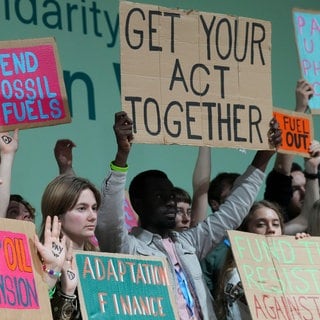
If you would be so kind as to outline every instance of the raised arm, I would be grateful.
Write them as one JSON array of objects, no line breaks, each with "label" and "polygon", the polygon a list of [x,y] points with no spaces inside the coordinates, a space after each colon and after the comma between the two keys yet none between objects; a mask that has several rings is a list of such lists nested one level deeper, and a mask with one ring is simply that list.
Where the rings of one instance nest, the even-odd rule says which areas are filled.
[{"label": "raised arm", "polygon": [[202,221],[206,218],[207,214],[208,203],[207,194],[210,182],[211,170],[211,149],[208,147],[202,146],[204,147],[199,147],[198,155],[196,163],[193,174],[193,178],[192,182],[193,188],[193,193],[191,213],[191,227],[197,225],[199,221]]},{"label": "raised arm", "polygon": [[267,166],[271,158],[276,152],[276,148],[280,146],[282,142],[281,131],[279,128],[279,125],[275,118],[271,119],[271,120],[269,124],[270,128],[268,132],[269,145],[273,148],[269,150],[261,150],[257,151],[255,156],[251,164],[251,165],[260,170],[263,172],[265,172]]},{"label": "raised arm", "polygon": [[103,182],[101,191],[102,197],[102,202],[99,210],[97,227],[95,231],[101,251],[112,252],[121,252],[121,246],[123,242],[123,238],[127,236],[127,230],[125,224],[124,207],[125,187],[127,170],[128,170],[127,162],[133,138],[132,131],[132,122],[126,113],[121,111],[115,114],[115,122],[113,127],[117,144],[117,152],[114,161],[111,162],[110,166],[111,170]]},{"label": "raised arm", "polygon": [[198,251],[198,257],[202,259],[224,238],[226,230],[235,229],[240,225],[243,219],[248,213],[257,196],[265,177],[264,172],[270,160],[276,151],[276,148],[282,143],[281,133],[277,121],[274,119],[270,122],[269,139],[270,144],[275,148],[265,150],[261,150],[257,151],[255,156],[247,170],[241,176],[237,178],[233,185],[230,195],[226,198],[225,202],[220,205],[217,214],[209,215],[204,221],[199,223],[196,227],[182,233],[182,237],[190,238],[190,242],[194,243]]},{"label": "raised arm", "polygon": [[0,169],[0,179],[2,180],[2,184],[0,184],[0,217],[2,218],[6,217],[6,214],[10,199],[11,187],[11,180],[12,170],[15,154],[18,148],[18,130],[17,128],[11,136],[9,133],[1,133],[0,138],[0,154],[1,158]]},{"label": "raised arm", "polygon": [[[278,203],[285,212],[285,220],[289,220],[292,216],[286,211],[292,197],[293,190],[292,189],[292,183],[291,170],[294,158],[294,155],[291,154],[277,153],[273,169],[269,174],[266,181],[266,187],[264,197],[267,200]],[[313,89],[311,85],[303,79],[300,79],[297,83],[295,91],[296,103],[295,112],[307,112],[308,108],[308,103],[309,99],[313,94]]]},{"label": "raised arm", "polygon": [[76,146],[74,142],[68,139],[60,139],[62,140],[57,140],[56,144],[54,148],[54,153],[55,157],[59,170],[59,174],[66,174],[75,175],[72,165],[73,158],[72,153],[72,148]]},{"label": "raised arm", "polygon": [[311,156],[310,158],[305,158],[305,175],[306,179],[305,194],[303,205],[300,213],[297,217],[290,221],[285,224],[284,229],[284,234],[293,235],[299,232],[303,232],[307,230],[311,209],[315,201],[319,199],[319,184],[318,167],[320,163],[320,143],[317,141],[313,141],[309,149],[309,152]]},{"label": "raised arm", "polygon": [[[297,83],[295,92],[296,100],[296,105],[295,112],[300,112],[305,113],[308,109],[308,101],[312,96],[314,92],[312,87],[305,79],[300,79]],[[294,156],[293,155],[278,153],[275,162],[274,168],[276,171],[286,175],[290,175],[291,169],[292,164]]]}]

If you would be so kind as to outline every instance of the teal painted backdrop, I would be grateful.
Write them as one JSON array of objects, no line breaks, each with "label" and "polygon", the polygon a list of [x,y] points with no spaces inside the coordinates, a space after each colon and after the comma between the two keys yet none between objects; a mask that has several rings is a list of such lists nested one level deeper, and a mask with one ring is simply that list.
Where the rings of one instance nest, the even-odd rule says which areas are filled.
[{"label": "teal painted backdrop", "polygon": [[[9,40],[44,37],[56,37],[60,59],[68,93],[72,116],[72,123],[58,126],[23,130],[20,133],[20,144],[14,165],[13,175],[12,192],[21,194],[37,208],[37,224],[40,224],[40,204],[42,192],[49,181],[57,175],[58,170],[53,153],[53,148],[57,139],[71,138],[78,145],[74,150],[74,168],[79,175],[89,178],[99,187],[116,150],[112,127],[115,112],[120,110],[119,67],[120,62],[118,0],[70,0],[66,1],[48,0],[3,0],[0,4],[0,40]],[[272,76],[273,106],[294,110],[295,102],[295,85],[300,76],[300,72],[292,19],[292,7],[320,10],[320,2],[316,0],[271,0],[267,1],[255,0],[163,0],[159,1],[139,1],[143,3],[156,4],[167,7],[235,15],[272,21]],[[191,191],[192,174],[198,151],[198,147],[135,144],[130,155],[128,181],[136,174],[143,170],[153,168],[164,170],[175,184]],[[212,176],[222,171],[243,171],[253,158],[254,151],[241,151],[234,149],[219,149],[212,150]],[[315,135],[319,140],[319,116],[314,117]]]}]

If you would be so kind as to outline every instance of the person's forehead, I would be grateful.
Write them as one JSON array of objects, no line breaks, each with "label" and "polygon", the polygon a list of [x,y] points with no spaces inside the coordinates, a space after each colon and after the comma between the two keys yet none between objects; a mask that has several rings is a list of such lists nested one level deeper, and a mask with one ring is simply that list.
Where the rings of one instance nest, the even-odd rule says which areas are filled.
[{"label": "person's forehead", "polygon": [[170,180],[163,178],[151,178],[146,180],[146,185],[148,188],[157,189],[164,189],[172,191],[174,187]]},{"label": "person's forehead", "polygon": [[188,208],[188,210],[191,206],[192,205],[186,202],[180,202],[182,201],[178,202],[177,203],[178,208],[179,207]]},{"label": "person's forehead", "polygon": [[253,219],[279,219],[279,217],[276,211],[271,208],[267,207],[260,207],[262,208],[257,208],[253,214],[253,216],[252,214]]}]

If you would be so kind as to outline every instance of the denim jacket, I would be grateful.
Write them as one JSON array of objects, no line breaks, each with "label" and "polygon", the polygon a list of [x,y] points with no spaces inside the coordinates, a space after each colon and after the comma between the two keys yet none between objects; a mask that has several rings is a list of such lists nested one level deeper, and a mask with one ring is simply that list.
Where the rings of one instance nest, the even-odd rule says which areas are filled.
[{"label": "denim jacket", "polygon": [[[218,245],[225,235],[225,230],[236,229],[241,223],[255,200],[264,179],[264,173],[252,166],[249,166],[245,173],[236,180],[231,194],[220,207],[219,211],[214,214],[209,216],[195,227],[180,233],[172,232],[171,237],[175,244],[176,250],[182,264],[183,270],[190,281],[197,296],[200,306],[202,315],[204,320],[215,320],[216,318],[213,308],[213,301],[203,276],[199,261],[207,255],[212,249]],[[134,227],[129,234],[125,225],[125,217],[123,208],[125,192],[126,173],[111,171],[107,176],[102,185],[102,202],[98,216],[98,224],[96,229],[96,233],[101,251],[137,255],[166,257],[168,261],[172,280],[175,275],[174,268],[170,263],[168,256],[162,244],[160,236],[139,227]]]}]

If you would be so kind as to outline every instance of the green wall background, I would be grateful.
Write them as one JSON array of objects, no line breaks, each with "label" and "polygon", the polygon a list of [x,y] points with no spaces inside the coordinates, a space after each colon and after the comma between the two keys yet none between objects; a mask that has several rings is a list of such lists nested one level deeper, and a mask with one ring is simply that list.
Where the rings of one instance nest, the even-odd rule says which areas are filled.
[{"label": "green wall background", "polygon": [[[37,225],[41,220],[40,204],[42,192],[49,181],[57,175],[58,170],[53,153],[53,148],[57,139],[71,138],[78,145],[74,150],[74,168],[78,175],[88,178],[99,187],[116,150],[112,126],[115,112],[121,109],[119,87],[114,65],[120,63],[119,33],[117,28],[119,0],[69,0],[65,1],[49,0],[18,0],[12,1],[4,0],[0,5],[0,41],[44,37],[56,37],[62,69],[71,73],[82,72],[88,74],[94,85],[94,93],[96,120],[90,120],[88,114],[87,90],[81,81],[74,82],[71,93],[73,115],[71,124],[40,128],[21,130],[19,138],[19,148],[14,165],[12,184],[12,193],[20,193],[37,208]],[[272,0],[266,1],[254,0],[173,0],[145,1],[140,0],[141,3],[157,4],[166,7],[228,14],[272,21],[272,76],[273,106],[294,110],[295,102],[295,85],[300,76],[292,19],[292,7],[320,10],[320,2],[316,0]],[[175,184],[192,192],[192,174],[198,151],[198,147],[184,146],[171,146],[135,144],[130,155],[128,181],[140,171],[153,168],[164,170]],[[212,151],[212,176],[222,171],[235,171],[242,172],[252,160],[255,151],[241,151],[234,149],[217,148]],[[73,13],[73,18],[70,25],[73,30],[68,30],[66,9],[67,5],[79,6]],[[49,17],[50,29],[43,22],[44,15],[50,13],[60,14],[60,26],[56,25],[57,15]],[[319,117],[314,117],[315,137],[319,139]],[[87,35],[82,32],[83,19],[81,15],[84,11],[87,18]],[[96,24],[94,29],[91,9],[94,5],[96,9]],[[302,163],[302,158],[296,158],[298,162]],[[259,196],[263,195],[264,186]]]}]

